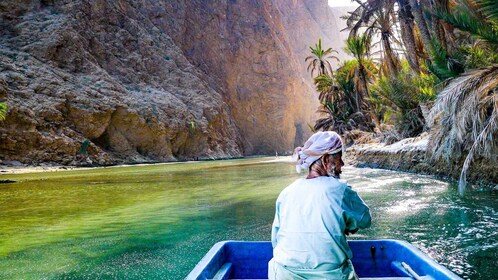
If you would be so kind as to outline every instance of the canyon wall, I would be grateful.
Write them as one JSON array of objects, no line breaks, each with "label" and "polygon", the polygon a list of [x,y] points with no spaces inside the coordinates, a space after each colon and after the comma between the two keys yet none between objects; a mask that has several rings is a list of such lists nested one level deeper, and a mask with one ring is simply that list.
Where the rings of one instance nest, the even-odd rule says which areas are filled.
[{"label": "canyon wall", "polygon": [[[316,13],[328,8],[325,1],[305,1],[307,6],[314,2],[314,12],[297,1],[270,0],[250,1],[186,1],[125,1],[97,0],[93,1],[8,0],[0,2],[0,99],[6,100],[9,108],[6,120],[0,123],[0,159],[5,164],[18,161],[29,164],[48,162],[62,164],[78,164],[87,160],[85,154],[95,163],[102,164],[181,160],[197,158],[219,158],[258,154],[288,153],[297,144],[301,144],[310,133],[308,126],[315,120],[316,97],[303,67],[307,47],[302,44],[314,44],[320,36],[334,32],[334,26],[329,23],[329,13],[318,17]],[[289,20],[297,11],[304,20],[298,22]]]},{"label": "canyon wall", "polygon": [[[342,61],[350,58],[343,49],[344,43],[348,36],[349,31],[342,31],[346,26],[346,22],[340,18],[354,8],[348,7],[339,7],[329,8],[326,1],[306,0],[274,0],[281,14],[287,15],[283,19],[283,23],[285,27],[287,36],[293,51],[299,59],[301,74],[308,81],[312,83],[311,77],[307,70],[308,63],[303,59],[310,55],[310,46],[314,47],[318,42],[318,38],[322,38],[322,48],[326,49],[331,48],[337,52],[332,54],[337,57]],[[335,60],[329,60],[334,68],[338,66],[340,62]]]}]

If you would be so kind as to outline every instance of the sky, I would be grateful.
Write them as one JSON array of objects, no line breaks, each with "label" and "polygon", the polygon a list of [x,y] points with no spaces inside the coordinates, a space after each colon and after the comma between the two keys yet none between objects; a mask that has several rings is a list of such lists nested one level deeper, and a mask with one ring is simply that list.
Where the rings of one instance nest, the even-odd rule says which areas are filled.
[{"label": "sky", "polygon": [[328,0],[329,7],[330,6],[356,6],[359,4],[352,3],[351,0]]}]

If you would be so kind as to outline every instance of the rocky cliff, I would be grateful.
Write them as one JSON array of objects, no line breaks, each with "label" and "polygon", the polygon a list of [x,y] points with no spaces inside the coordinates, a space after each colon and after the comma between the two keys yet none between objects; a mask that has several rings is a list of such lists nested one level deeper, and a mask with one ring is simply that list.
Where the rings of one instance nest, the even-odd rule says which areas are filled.
[{"label": "rocky cliff", "polygon": [[[337,7],[331,8],[327,6],[326,1],[306,0],[294,1],[284,0],[275,0],[276,5],[282,14],[286,15],[283,19],[283,24],[287,30],[286,34],[288,38],[293,51],[300,59],[299,61],[302,75],[311,83],[310,75],[306,72],[307,64],[304,60],[310,53],[310,46],[314,46],[320,37],[324,48],[333,48],[337,53],[333,54],[341,60],[349,59],[343,49],[344,41],[348,38],[349,31],[342,31],[346,26],[346,22],[339,17],[346,15],[349,11],[355,8],[347,7]],[[331,60],[332,66],[337,67],[340,63],[335,60]]]},{"label": "rocky cliff", "polygon": [[[247,1],[194,1],[97,0],[93,1],[7,0],[0,3],[0,97],[7,100],[9,108],[7,118],[0,126],[0,158],[3,162],[16,161],[32,164],[46,162],[77,164],[86,152],[97,164],[178,160],[196,158],[218,158],[289,151],[310,134],[307,123],[312,123],[317,99],[303,70],[303,61],[307,47],[301,45],[315,43],[320,35],[334,31],[329,22],[329,14],[316,16],[317,12],[328,8],[325,1],[305,1],[307,6],[313,4],[314,9],[309,9],[298,1],[269,0]],[[304,19],[298,22],[289,21],[296,13]],[[90,140],[88,148],[81,144],[86,139]]]}]

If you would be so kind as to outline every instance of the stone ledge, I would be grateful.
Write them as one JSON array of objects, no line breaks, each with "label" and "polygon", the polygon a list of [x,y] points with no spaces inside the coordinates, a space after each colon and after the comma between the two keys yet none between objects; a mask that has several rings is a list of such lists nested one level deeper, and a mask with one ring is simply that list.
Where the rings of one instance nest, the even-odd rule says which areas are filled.
[{"label": "stone ledge", "polygon": [[[429,136],[426,134],[413,138],[407,138],[390,145],[380,144],[368,144],[354,145],[348,149],[347,162],[357,167],[366,167],[388,169],[432,175],[440,176],[452,180],[457,181],[459,178],[464,158],[457,163],[448,163],[443,160],[430,160],[430,156],[427,151]],[[489,186],[494,187],[498,186],[498,166],[485,159],[477,158],[472,165],[468,173],[468,181],[470,185],[481,186]]]}]

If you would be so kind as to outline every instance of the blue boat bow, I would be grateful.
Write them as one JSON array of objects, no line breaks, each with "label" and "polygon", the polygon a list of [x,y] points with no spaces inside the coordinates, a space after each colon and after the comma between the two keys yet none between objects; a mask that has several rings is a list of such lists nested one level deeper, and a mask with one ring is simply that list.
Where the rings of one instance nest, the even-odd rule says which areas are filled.
[{"label": "blue boat bow", "polygon": [[[397,240],[353,240],[348,242],[353,254],[352,261],[356,272],[361,280],[371,280],[375,279],[384,280],[420,279],[427,280],[431,279],[438,280],[450,280],[462,279],[427,256],[408,242]],[[215,244],[185,279],[192,280],[221,279],[267,279],[268,263],[273,253],[271,242],[259,241],[254,242],[240,241],[225,241]]]}]

